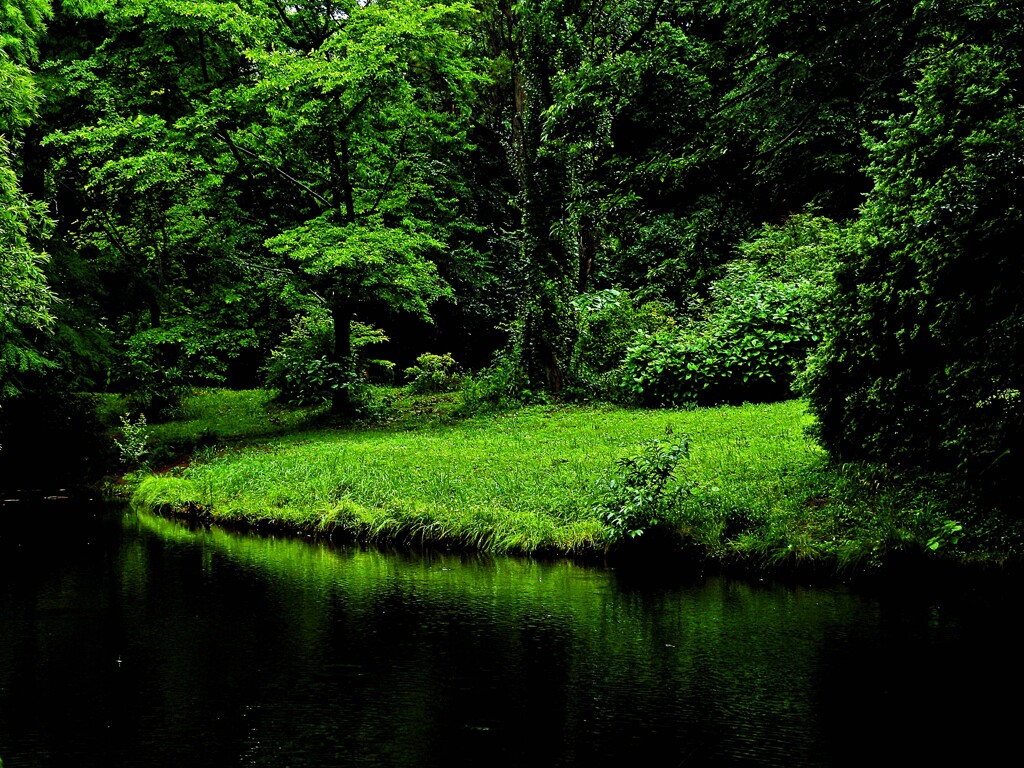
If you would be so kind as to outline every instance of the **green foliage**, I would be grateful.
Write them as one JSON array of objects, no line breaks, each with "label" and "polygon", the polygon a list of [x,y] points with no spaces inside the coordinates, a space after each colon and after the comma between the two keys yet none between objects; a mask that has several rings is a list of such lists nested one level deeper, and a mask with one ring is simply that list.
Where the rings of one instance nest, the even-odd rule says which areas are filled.
[{"label": "green foliage", "polygon": [[964,526],[955,520],[947,519],[941,522],[936,529],[933,535],[928,539],[927,546],[930,551],[936,551],[950,547],[956,546],[960,541],[964,532]]},{"label": "green foliage", "polygon": [[53,298],[44,273],[47,257],[39,248],[51,225],[44,206],[26,195],[19,177],[20,164],[15,153],[25,130],[34,117],[39,95],[31,72],[26,66],[36,58],[38,41],[44,31],[44,22],[50,15],[50,4],[37,0],[17,0],[0,5],[0,401],[12,398],[25,390],[25,377],[51,367],[43,349],[54,320],[51,313]]},{"label": "green foliage", "polygon": [[45,24],[52,16],[51,4],[45,0],[6,0],[0,8],[0,57],[9,58],[14,61],[23,63],[35,61],[38,56],[38,44],[45,31]]},{"label": "green foliage", "polygon": [[6,165],[8,144],[0,135],[0,400],[9,398],[22,391],[24,375],[49,368],[42,349],[46,333],[51,329],[53,321],[50,309],[53,298],[42,271],[47,257],[31,245],[32,236],[45,227],[46,221],[41,206],[28,200],[19,187],[14,171]]},{"label": "green foliage", "polygon": [[282,401],[298,405],[321,405],[330,401],[333,386],[343,377],[343,366],[329,361],[333,346],[333,325],[329,316],[324,311],[294,318],[290,330],[272,351],[264,367],[266,386],[278,391],[278,396]]},{"label": "green foliage", "polygon": [[678,512],[679,498],[688,491],[675,477],[676,468],[680,461],[688,456],[689,448],[688,438],[680,436],[671,440],[651,440],[643,442],[638,453],[618,459],[616,463],[617,469],[613,477],[600,483],[594,511],[608,526],[610,539],[617,540],[626,537],[635,538],[649,531],[666,526]]},{"label": "green foliage", "polygon": [[417,357],[416,365],[406,368],[404,372],[408,388],[415,393],[438,393],[452,391],[460,386],[462,377],[458,374],[455,361],[451,354],[439,354],[425,353]]},{"label": "green foliage", "polygon": [[339,389],[347,390],[354,404],[366,401],[369,395],[366,379],[371,369],[382,368],[389,370],[390,362],[367,358],[365,351],[369,346],[385,342],[389,339],[380,329],[358,322],[352,324],[352,358],[346,361],[335,361],[333,357],[334,330],[332,318],[322,309],[294,318],[290,330],[272,351],[263,369],[267,386],[278,391],[279,400],[293,405],[318,406],[329,404]]},{"label": "green foliage", "polygon": [[724,266],[725,275],[713,283],[708,302],[678,328],[653,333],[630,348],[622,367],[622,388],[626,393],[646,404],[705,405],[723,402],[770,401],[791,396],[794,377],[821,336],[825,307],[840,238],[839,228],[827,219],[803,214],[778,227],[766,227],[754,238],[740,247],[741,258]]},{"label": "green foliage", "polygon": [[256,345],[257,339],[252,329],[232,328],[230,324],[217,325],[208,317],[183,316],[164,317],[162,325],[155,327],[143,327],[130,334],[123,328],[117,330],[123,341],[115,346],[116,356],[106,384],[114,390],[128,394],[136,410],[161,410],[175,407],[193,387],[224,382],[229,362]]},{"label": "green foliage", "polygon": [[460,392],[461,400],[458,410],[460,414],[465,416],[504,411],[526,402],[530,395],[527,381],[519,360],[511,354],[503,352],[496,355],[494,362],[487,368],[463,379]]},{"label": "green foliage", "polygon": [[572,384],[582,395],[610,399],[615,397],[619,380],[619,369],[630,347],[640,339],[676,327],[674,307],[666,302],[658,301],[640,302],[627,292],[617,289],[607,289],[582,294],[575,300],[578,316],[578,331],[573,356]]},{"label": "green foliage", "polygon": [[[221,380],[230,364],[255,348],[269,321],[293,292],[281,286],[277,273],[270,272],[266,253],[255,246],[251,223],[244,222],[217,160],[208,156],[206,146],[197,146],[193,132],[163,109],[139,110],[133,102],[138,85],[96,84],[103,96],[86,111],[73,113],[80,123],[49,132],[40,151],[54,155],[51,171],[56,184],[80,189],[79,216],[62,222],[63,246],[56,272],[79,297],[74,311],[62,312],[58,338],[64,356],[96,357],[97,340],[106,341],[113,356],[114,386],[124,390],[136,389],[139,403],[163,406],[175,402],[189,385]],[[98,48],[87,62],[68,63],[60,73],[70,93],[91,89],[97,71],[120,70],[118,62],[136,56],[143,80],[150,73],[144,63],[157,53],[141,46],[124,52],[117,44]]]},{"label": "green foliage", "polygon": [[906,96],[904,113],[885,122],[883,135],[871,145],[873,188],[850,238],[838,282],[833,321],[808,373],[806,390],[825,446],[841,460],[866,459],[922,470],[947,472],[951,482],[1011,506],[1020,498],[1024,427],[1024,313],[1020,300],[1024,287],[1018,247],[1024,235],[1024,155],[1021,151],[1024,122],[1022,103],[1024,19],[1020,10],[995,3],[970,6],[934,2],[921,9],[930,44],[920,52],[917,84]]},{"label": "green foliage", "polygon": [[[651,509],[650,505],[630,505],[630,498],[657,498],[664,502],[654,534],[693,545],[711,557],[759,564],[806,561],[860,568],[876,566],[895,552],[1001,561],[1024,554],[1024,525],[1013,527],[962,493],[952,494],[939,481],[925,483],[877,465],[834,464],[807,434],[810,419],[801,401],[679,411],[565,406],[535,406],[454,422],[445,408],[434,409],[441,396],[403,396],[399,405],[409,411],[374,427],[316,428],[317,412],[274,406],[267,392],[207,390],[184,401],[180,421],[152,425],[154,454],[172,456],[164,446],[170,441],[187,453],[213,439],[235,444],[229,452],[213,447],[195,454],[192,463],[146,481],[147,498],[207,508],[214,520],[292,528],[308,533],[339,532],[374,540],[439,542],[497,551],[575,551],[608,549],[609,524],[595,501],[611,478],[630,474],[637,493],[620,495],[618,509]],[[685,476],[661,481],[673,456],[682,459],[673,436],[681,433],[701,449],[688,456]],[[616,463],[625,454],[641,471],[628,471]],[[636,444],[661,435],[660,448]]]},{"label": "green foliage", "polygon": [[199,382],[219,381],[219,360],[209,346],[211,340],[186,318],[182,322],[138,331],[127,338],[120,351],[119,362],[112,374],[110,382],[114,388],[129,394],[134,410],[151,410],[159,413],[177,406],[185,395]]},{"label": "green foliage", "polygon": [[[290,25],[269,45],[250,48],[244,54],[262,76],[241,90],[241,101],[261,106],[238,135],[238,141],[263,166],[303,168],[301,180],[284,173],[300,193],[281,197],[285,221],[265,245],[304,273],[312,288],[327,298],[333,316],[335,344],[328,364],[343,364],[350,353],[349,324],[359,305],[374,304],[429,320],[432,303],[453,296],[436,263],[447,251],[445,240],[459,225],[459,204],[448,197],[459,186],[445,181],[466,151],[471,95],[483,79],[469,44],[468,30],[475,12],[463,2],[426,3],[415,0],[351,5],[344,13],[312,7],[294,11],[301,17],[320,15],[315,24]],[[332,406],[339,411],[351,408],[347,383],[335,389]],[[267,21],[277,22],[277,14],[271,11]]]},{"label": "green foliage", "polygon": [[146,420],[145,414],[141,414],[133,421],[126,413],[120,417],[121,428],[119,437],[114,437],[114,443],[118,450],[122,464],[132,467],[140,465],[148,452],[151,435]]},{"label": "green foliage", "polygon": [[297,260],[310,273],[316,275],[326,274],[339,277],[347,297],[379,300],[398,310],[406,311],[429,320],[429,305],[443,296],[450,296],[450,290],[439,278],[435,264],[426,257],[427,252],[442,248],[442,243],[422,232],[416,231],[416,222],[406,222],[406,228],[379,228],[380,222],[364,222],[359,225],[333,225],[328,216],[291,229],[267,242],[268,247],[273,251]]},{"label": "green foliage", "polygon": [[[351,5],[343,12],[317,5],[280,10],[271,4],[184,3],[162,0],[149,3],[67,4],[69,21],[84,17],[88,23],[61,25],[48,81],[55,106],[41,155],[49,155],[53,180],[72,200],[61,206],[75,213],[62,222],[67,249],[90,264],[96,278],[80,304],[97,303],[91,316],[73,318],[112,329],[116,348],[129,348],[132,335],[182,323],[184,314],[201,327],[220,374],[256,364],[251,350],[279,336],[284,319],[309,304],[302,297],[325,297],[337,315],[335,362],[350,355],[345,331],[358,302],[426,317],[434,300],[451,294],[435,265],[460,207],[447,171],[464,155],[469,96],[480,77],[467,46],[473,11],[462,3],[389,2]],[[141,356],[133,351],[122,367],[135,368]],[[334,372],[320,370],[309,375],[334,379]]]}]

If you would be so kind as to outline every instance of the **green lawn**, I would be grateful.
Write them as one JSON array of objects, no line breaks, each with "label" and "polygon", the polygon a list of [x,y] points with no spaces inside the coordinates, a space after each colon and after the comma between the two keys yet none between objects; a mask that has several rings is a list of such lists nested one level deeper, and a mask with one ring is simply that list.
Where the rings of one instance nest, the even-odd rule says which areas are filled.
[{"label": "green lawn", "polygon": [[[186,405],[182,413],[196,417],[154,427],[157,436],[172,434],[179,440],[189,431],[249,440],[237,443],[222,439],[194,454],[191,463],[140,479],[134,503],[166,511],[202,510],[214,520],[311,532],[348,534],[366,540],[433,542],[501,552],[588,552],[615,546],[617,536],[595,508],[599,490],[615,476],[618,458],[636,454],[644,440],[689,438],[689,456],[677,465],[674,483],[686,489],[658,527],[646,533],[697,545],[709,556],[767,562],[813,559],[847,563],[875,560],[892,548],[947,549],[955,542],[941,538],[949,520],[907,491],[881,482],[868,468],[832,467],[806,432],[811,420],[801,401],[692,410],[637,410],[606,406],[535,406],[501,414],[456,421],[424,419],[425,405],[386,425],[301,430],[310,414],[288,415],[273,408],[263,392],[224,394],[212,390]],[[289,433],[277,435],[290,418]]]}]

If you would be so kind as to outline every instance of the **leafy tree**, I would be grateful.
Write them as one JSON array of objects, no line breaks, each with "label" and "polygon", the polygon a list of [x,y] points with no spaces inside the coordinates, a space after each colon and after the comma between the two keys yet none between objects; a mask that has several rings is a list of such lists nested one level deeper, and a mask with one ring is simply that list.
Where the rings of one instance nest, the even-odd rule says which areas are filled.
[{"label": "leafy tree", "polygon": [[866,158],[860,134],[893,109],[898,91],[908,83],[903,62],[913,43],[911,9],[895,4],[826,2],[635,2],[589,5],[566,23],[558,74],[544,129],[547,149],[565,163],[569,191],[566,209],[556,221],[571,249],[584,253],[582,273],[604,285],[616,284],[680,302],[706,290],[735,245],[766,222],[774,223],[812,203],[832,217],[850,217],[868,183],[860,169]]},{"label": "leafy tree", "polygon": [[51,4],[45,0],[5,0],[2,7],[2,23],[0,23],[0,48],[10,61],[24,65],[38,60],[40,38],[45,34],[46,23],[52,16]]},{"label": "leafy tree", "polygon": [[506,19],[504,43],[508,46],[507,145],[518,188],[517,200],[521,251],[519,286],[521,299],[513,348],[531,386],[557,391],[568,384],[576,333],[573,300],[577,293],[587,290],[614,233],[608,221],[633,219],[637,212],[637,195],[623,185],[610,166],[614,145],[623,138],[616,123],[637,106],[633,100],[648,67],[669,70],[663,50],[650,54],[655,38],[670,27],[663,18],[675,5],[649,0],[620,3],[556,3],[545,0],[525,0],[500,17]]},{"label": "leafy tree", "polygon": [[867,182],[860,170],[865,158],[860,135],[896,103],[895,95],[906,82],[904,59],[913,43],[911,10],[889,4],[730,2],[703,3],[642,0],[614,3],[553,3],[522,2],[508,25],[511,158],[519,179],[522,241],[522,313],[517,347],[532,384],[558,389],[574,365],[573,295],[595,288],[624,287],[651,299],[666,298],[683,306],[709,289],[737,244],[765,222],[775,222],[812,202],[841,217],[850,216]]},{"label": "leafy tree", "polygon": [[[682,172],[681,157],[699,153],[705,125],[715,105],[717,59],[700,25],[704,14],[688,3],[639,0],[626,3],[601,3],[600,10],[567,23],[565,60],[574,64],[561,67],[555,80],[553,104],[546,114],[546,152],[563,162],[568,188],[566,207],[555,224],[579,262],[577,288],[586,290],[592,281],[644,290],[649,297],[669,293],[673,299],[683,298],[683,287],[708,269],[705,235],[712,230],[688,219],[693,201],[713,197],[716,168],[705,163],[700,179]],[[712,237],[736,236],[718,216]]]},{"label": "leafy tree", "polygon": [[[42,204],[28,200],[19,186],[17,176],[9,164],[0,160],[0,310],[0,400],[10,397],[23,390],[22,377],[27,372],[44,370],[48,366],[41,349],[43,341],[39,334],[53,324],[49,308],[52,298],[43,273],[44,254],[33,247],[32,242],[45,222],[45,213]],[[0,135],[0,153],[9,154],[9,144]]]},{"label": "leafy tree", "polygon": [[[444,194],[452,190],[441,181],[457,170],[450,161],[465,152],[471,91],[481,78],[467,48],[465,32],[473,14],[469,6],[459,3],[430,5],[412,0],[392,0],[340,8],[309,6],[281,9],[279,36],[266,50],[247,50],[255,74],[239,99],[261,105],[269,119],[256,121],[237,131],[232,140],[240,153],[287,176],[300,197],[286,209],[290,222],[266,242],[271,250],[296,263],[331,309],[335,332],[333,363],[349,367],[351,326],[356,311],[370,303],[428,318],[431,303],[451,293],[433,262],[444,250],[449,222],[436,215],[452,209]],[[344,389],[339,389],[335,408],[345,409]]]},{"label": "leafy tree", "polygon": [[36,58],[38,38],[50,11],[47,3],[33,0],[6,3],[2,6],[3,22],[0,26],[0,401],[24,391],[24,374],[49,367],[42,348],[45,341],[43,333],[52,325],[51,304],[53,299],[43,269],[46,257],[39,248],[48,224],[44,204],[27,196],[20,180],[18,157],[15,153],[23,133],[33,116],[37,97],[32,75],[27,66]]},{"label": "leafy tree", "polygon": [[898,94],[910,84],[905,61],[916,45],[917,22],[912,4],[810,0],[780,3],[769,0],[738,0],[714,4],[713,18],[721,25],[721,39],[713,43],[718,56],[730,69],[710,122],[709,155],[731,155],[737,163],[725,179],[735,185],[729,197],[746,198],[755,217],[773,222],[810,204],[829,216],[849,218],[870,184],[863,173],[866,157],[861,134],[899,108]]},{"label": "leafy tree", "polygon": [[61,334],[77,352],[104,359],[92,386],[110,385],[138,390],[144,401],[166,402],[196,380],[220,380],[245,359],[250,381],[260,361],[252,359],[256,348],[286,327],[287,320],[301,305],[288,272],[262,245],[275,223],[272,200],[263,177],[237,162],[229,143],[218,137],[223,92],[239,82],[245,69],[243,45],[252,44],[261,25],[231,3],[167,2],[67,4],[56,20],[47,80],[52,107],[48,113],[51,130],[39,148],[49,156],[53,193],[65,214],[57,224],[63,246],[56,254],[55,273],[78,290],[77,313],[62,313]]},{"label": "leafy tree", "polygon": [[1021,86],[1024,75],[1024,14],[1019,7],[993,3],[926,2],[917,8],[926,21],[915,86],[906,96],[906,110],[884,123],[884,135],[872,144],[869,174],[875,183],[852,234],[840,273],[833,322],[809,378],[808,392],[824,444],[840,459],[864,458],[918,468],[954,472],[973,490],[1019,494],[1024,416],[1020,384],[1024,375],[1024,318],[1020,300],[1024,287],[1019,247],[1024,230],[1020,201],[1024,195],[1024,111]]}]

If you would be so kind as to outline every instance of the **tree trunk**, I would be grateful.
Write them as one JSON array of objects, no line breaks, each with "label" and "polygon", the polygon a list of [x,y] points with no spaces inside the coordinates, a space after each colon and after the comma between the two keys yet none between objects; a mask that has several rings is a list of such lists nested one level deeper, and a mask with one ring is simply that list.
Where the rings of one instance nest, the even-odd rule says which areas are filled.
[{"label": "tree trunk", "polygon": [[339,365],[344,372],[344,380],[334,391],[331,408],[334,413],[347,414],[352,412],[353,404],[349,388],[352,372],[352,357],[351,334],[353,314],[353,306],[350,295],[336,289],[331,304],[331,312],[334,329],[333,362]]}]

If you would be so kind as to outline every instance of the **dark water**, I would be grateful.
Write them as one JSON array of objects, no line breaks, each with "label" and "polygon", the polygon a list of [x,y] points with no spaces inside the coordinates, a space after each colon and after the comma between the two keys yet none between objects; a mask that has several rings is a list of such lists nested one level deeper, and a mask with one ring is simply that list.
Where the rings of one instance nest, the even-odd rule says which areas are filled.
[{"label": "dark water", "polygon": [[868,596],[842,588],[805,588],[717,579],[671,582],[569,563],[447,555],[394,554],[214,532],[192,532],[165,520],[97,508],[57,512],[43,504],[34,515],[0,508],[0,757],[5,768],[24,766],[816,766],[963,760],[976,765],[1012,762],[1018,730],[1022,670],[1015,590],[963,589],[936,595],[926,584]]}]

